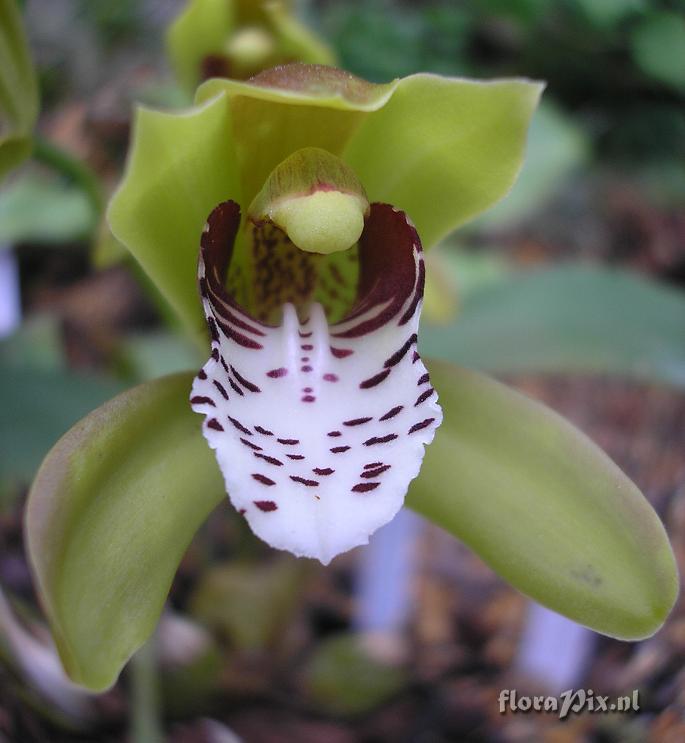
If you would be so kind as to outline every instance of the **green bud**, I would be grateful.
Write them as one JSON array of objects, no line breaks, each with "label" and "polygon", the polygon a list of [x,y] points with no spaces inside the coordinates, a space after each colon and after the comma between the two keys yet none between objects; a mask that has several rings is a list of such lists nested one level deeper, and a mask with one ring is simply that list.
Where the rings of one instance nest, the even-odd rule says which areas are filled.
[{"label": "green bud", "polygon": [[266,67],[277,51],[274,36],[260,27],[248,27],[239,30],[232,34],[228,39],[225,46],[225,52],[231,64],[231,69],[239,72],[244,71],[253,74]]}]

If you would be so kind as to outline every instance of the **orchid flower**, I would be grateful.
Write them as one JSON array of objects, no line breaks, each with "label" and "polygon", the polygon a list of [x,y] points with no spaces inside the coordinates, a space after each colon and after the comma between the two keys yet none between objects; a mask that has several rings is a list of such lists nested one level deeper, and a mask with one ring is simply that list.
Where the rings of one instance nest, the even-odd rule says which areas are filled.
[{"label": "orchid flower", "polygon": [[178,80],[191,94],[201,81],[211,77],[229,77],[233,79],[245,79],[275,65],[290,62],[334,64],[334,56],[331,49],[296,18],[288,0],[189,0],[169,28],[166,40],[168,53]]},{"label": "orchid flower", "polygon": [[635,639],[656,631],[678,594],[675,562],[662,524],[640,492],[595,445],[553,412],[487,377],[419,357],[418,345],[425,249],[506,194],[521,167],[528,125],[542,88],[526,80],[479,82],[421,74],[378,86],[327,66],[290,65],[264,72],[248,82],[213,79],[199,87],[194,108],[178,114],[139,109],[126,175],[109,208],[109,222],[209,357],[200,372],[174,375],[139,386],[93,412],[57,442],[41,467],[30,493],[26,522],[32,570],[64,664],[72,679],[95,690],[111,686],[123,664],[153,630],[184,549],[208,513],[228,495],[255,533],[273,546],[326,561],[362,542],[398,511],[409,488],[408,505],[462,539],[516,588],[551,608],[606,635]]}]

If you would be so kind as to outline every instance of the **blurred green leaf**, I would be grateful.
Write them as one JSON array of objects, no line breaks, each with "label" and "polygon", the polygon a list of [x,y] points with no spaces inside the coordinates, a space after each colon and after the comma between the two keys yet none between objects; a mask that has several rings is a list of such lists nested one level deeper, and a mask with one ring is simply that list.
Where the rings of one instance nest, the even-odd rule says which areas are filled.
[{"label": "blurred green leaf", "polygon": [[66,370],[67,364],[61,334],[61,324],[59,319],[54,316],[45,314],[27,318],[13,334],[0,340],[0,369],[8,366],[21,369],[28,368],[32,370],[48,372]]},{"label": "blurred green leaf", "polygon": [[92,231],[96,223],[97,216],[88,197],[81,188],[69,186],[58,180],[45,178],[34,175],[27,175],[13,183],[0,193],[0,244],[8,245],[23,242],[31,242],[57,244],[85,239]]},{"label": "blurred green leaf", "polygon": [[544,406],[484,376],[435,361],[428,364],[444,413],[444,420],[426,454],[420,475],[411,485],[407,504],[465,542],[514,587],[546,606],[597,631],[623,639],[640,639],[652,634],[661,626],[677,597],[679,581],[674,557],[661,521],[637,488],[600,449],[568,422]]},{"label": "blurred green leaf", "polygon": [[[30,491],[25,520],[28,552],[35,579],[64,666],[72,680],[93,690],[102,690],[113,684],[122,666],[154,629],[181,556],[206,515],[225,497],[224,485],[213,455],[202,436],[200,420],[187,403],[192,375],[181,373],[130,389],[88,415],[57,442],[43,463]],[[33,432],[40,423],[40,409],[30,416],[21,408],[17,420]],[[43,395],[49,402],[59,394],[46,385]],[[36,397],[41,387],[25,382]],[[13,388],[3,383],[2,388],[11,399]]]},{"label": "blurred green leaf", "polygon": [[573,2],[593,25],[601,29],[611,29],[629,17],[643,12],[645,8],[645,0],[596,0],[573,0]]},{"label": "blurred green leaf", "polygon": [[358,635],[340,635],[325,640],[318,644],[304,670],[305,682],[314,701],[327,712],[336,714],[353,715],[370,711],[396,694],[406,685],[408,679],[405,670],[376,660],[366,649]]},{"label": "blurred green leaf", "polygon": [[226,636],[233,645],[241,650],[264,650],[277,638],[279,633],[288,623],[288,618],[298,598],[298,590],[306,564],[289,555],[280,555],[267,564],[239,563],[217,565],[204,574],[191,600],[191,613],[204,624],[220,634]]},{"label": "blurred green leaf", "polygon": [[456,322],[448,328],[424,327],[419,337],[423,353],[489,372],[506,373],[533,372],[584,373],[614,373],[648,381],[685,386],[685,298],[681,292],[623,271],[569,265],[536,271],[491,282],[467,294]]},{"label": "blurred green leaf", "polygon": [[121,343],[117,357],[118,364],[123,368],[124,373],[132,377],[136,382],[150,380],[165,375],[201,366],[203,360],[202,355],[198,355],[198,348],[179,335],[168,332],[160,331],[134,334],[126,336]]},{"label": "blurred green leaf", "polygon": [[38,114],[38,93],[34,69],[30,57],[25,35],[22,27],[20,13],[14,0],[0,0],[0,177],[27,157],[32,149],[31,133]]},{"label": "blurred green leaf", "polygon": [[631,50],[636,64],[648,75],[680,91],[685,90],[685,17],[679,12],[653,12],[646,16],[634,30],[631,39]]},{"label": "blurred green leaf", "polygon": [[0,425],[0,487],[17,481],[28,482],[36,471],[42,459],[57,439],[84,415],[120,390],[121,386],[113,382],[60,370],[50,371],[13,364],[3,361],[0,365],[0,409],[2,413],[2,421]]}]

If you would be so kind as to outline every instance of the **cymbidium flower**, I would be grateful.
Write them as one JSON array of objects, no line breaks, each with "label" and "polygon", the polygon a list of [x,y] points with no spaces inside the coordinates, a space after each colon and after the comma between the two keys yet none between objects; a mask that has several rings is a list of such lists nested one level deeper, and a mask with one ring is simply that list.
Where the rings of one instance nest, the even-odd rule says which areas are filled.
[{"label": "cymbidium flower", "polygon": [[334,53],[297,19],[288,0],[190,0],[169,28],[167,35],[168,53],[177,76],[182,85],[192,94],[199,82],[210,77],[226,77],[234,79],[245,79],[275,65],[296,62],[334,64]]},{"label": "cymbidium flower", "polygon": [[412,479],[409,505],[464,540],[513,585],[544,604],[604,633],[634,639],[657,630],[678,592],[673,556],[658,518],[634,485],[587,439],[552,412],[487,378],[438,362],[423,362],[417,349],[425,248],[505,194],[520,168],[528,126],[541,86],[518,79],[486,83],[421,74],[376,86],[333,68],[292,64],[266,72],[247,83],[212,79],[199,88],[194,109],[171,114],[140,109],[126,176],[108,211],[113,232],[131,251],[188,328],[206,350],[208,325],[212,354],[199,373],[175,375],[130,390],[85,418],[52,449],[38,474],[28,502],[27,537],[33,570],[63,661],[73,679],[94,689],[110,685],[124,662],[152,631],[177,565],[193,533],[226,492],[257,534],[273,545],[325,561],[361,542],[398,510]]}]

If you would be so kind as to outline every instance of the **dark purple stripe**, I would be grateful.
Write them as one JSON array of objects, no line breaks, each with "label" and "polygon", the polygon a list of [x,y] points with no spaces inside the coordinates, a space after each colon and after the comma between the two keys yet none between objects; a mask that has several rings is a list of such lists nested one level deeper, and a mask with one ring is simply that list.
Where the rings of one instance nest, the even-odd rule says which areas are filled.
[{"label": "dark purple stripe", "polygon": [[390,373],[392,369],[388,368],[370,378],[365,380],[360,383],[359,387],[362,389],[366,389],[371,388],[379,384],[385,380]]},{"label": "dark purple stripe", "polygon": [[434,422],[435,418],[427,418],[420,422],[415,424],[409,429],[408,434],[411,434],[415,432],[423,429],[427,427]]}]

